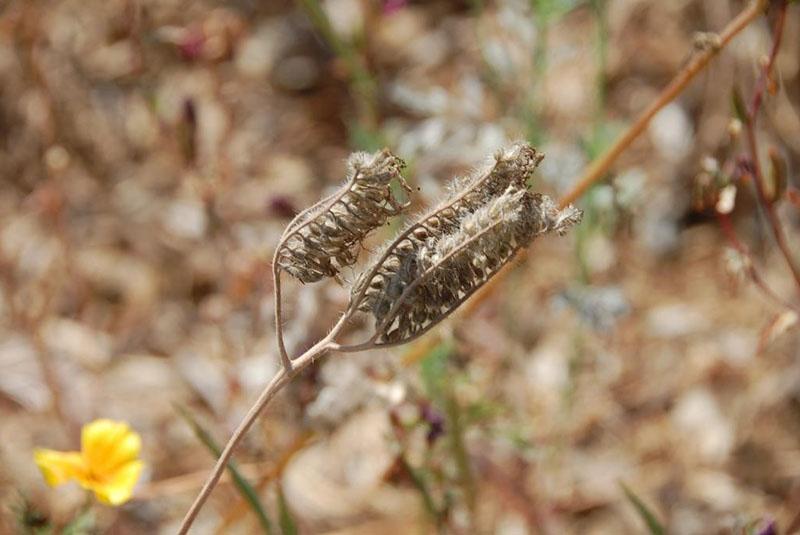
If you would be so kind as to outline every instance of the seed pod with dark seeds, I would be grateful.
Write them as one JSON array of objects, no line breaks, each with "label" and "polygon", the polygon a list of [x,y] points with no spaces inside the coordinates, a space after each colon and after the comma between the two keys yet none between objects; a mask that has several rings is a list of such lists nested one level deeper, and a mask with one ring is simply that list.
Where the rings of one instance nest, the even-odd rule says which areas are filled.
[{"label": "seed pod with dark seeds", "polygon": [[561,211],[549,197],[531,192],[512,184],[503,194],[460,219],[457,227],[449,233],[428,239],[420,248],[402,259],[401,263],[412,267],[385,272],[386,288],[402,288],[399,297],[394,290],[390,298],[379,301],[382,305],[371,310],[375,321],[376,345],[393,345],[409,341],[426,332],[445,318],[482,286],[536,237],[549,232],[563,233],[581,219],[581,212],[570,206]]},{"label": "seed pod with dark seeds", "polygon": [[275,254],[275,262],[277,267],[305,283],[315,282],[327,277],[336,277],[343,267],[355,264],[361,243],[372,230],[386,223],[389,217],[399,214],[408,205],[402,203],[396,198],[390,183],[394,180],[407,192],[412,191],[399,172],[405,163],[385,149],[374,154],[356,153],[348,159],[348,179],[338,191],[297,215],[284,231]]},{"label": "seed pod with dark seeds", "polygon": [[512,184],[522,189],[544,156],[526,143],[516,143],[497,152],[488,164],[467,176],[453,181],[448,196],[434,208],[408,227],[391,243],[378,254],[370,267],[357,278],[351,291],[350,308],[366,312],[387,310],[394,297],[405,283],[394,276],[400,268],[404,273],[412,270],[408,257],[414,257],[428,240],[437,238],[457,228],[460,219],[501,194]]}]

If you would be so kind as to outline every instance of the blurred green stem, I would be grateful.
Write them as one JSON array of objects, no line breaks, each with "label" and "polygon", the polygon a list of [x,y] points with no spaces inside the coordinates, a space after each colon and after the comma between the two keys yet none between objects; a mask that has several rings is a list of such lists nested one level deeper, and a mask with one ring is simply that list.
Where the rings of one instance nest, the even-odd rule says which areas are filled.
[{"label": "blurred green stem", "polygon": [[[231,460],[227,466],[235,485],[237,489],[253,510],[257,517],[261,526],[263,532],[269,535],[273,535],[274,531],[270,520],[255,490],[252,486],[242,475],[235,462]],[[219,446],[211,435],[187,409],[179,405],[175,405],[176,410],[192,429],[195,435],[215,457],[219,458],[223,449]]]},{"label": "blurred green stem", "polygon": [[606,0],[591,0],[591,5],[595,15],[597,27],[596,43],[597,53],[596,99],[595,118],[595,125],[597,126],[602,124],[604,120],[604,112],[606,104],[607,82],[606,76],[607,66],[608,36],[609,29],[608,26]]},{"label": "blurred green stem", "polygon": [[[377,137],[378,118],[377,101],[377,85],[374,79],[364,64],[363,58],[352,43],[344,40],[336,33],[327,15],[318,0],[296,0],[308,15],[314,25],[335,53],[344,63],[348,71],[349,82],[356,109],[358,126],[370,136]],[[356,137],[357,133],[351,132],[351,136]],[[368,149],[375,147],[362,147]]]},{"label": "blurred green stem", "polygon": [[410,464],[407,459],[404,452],[401,452],[398,457],[401,467],[406,473],[419,493],[426,511],[440,528],[443,522],[443,516],[436,504],[430,491],[423,475]]},{"label": "blurred green stem", "polygon": [[447,388],[443,400],[445,412],[450,429],[448,434],[450,449],[456,463],[458,482],[462,489],[470,514],[471,528],[475,528],[476,504],[476,494],[474,478],[464,438],[464,431],[461,410],[450,383],[446,380]]}]

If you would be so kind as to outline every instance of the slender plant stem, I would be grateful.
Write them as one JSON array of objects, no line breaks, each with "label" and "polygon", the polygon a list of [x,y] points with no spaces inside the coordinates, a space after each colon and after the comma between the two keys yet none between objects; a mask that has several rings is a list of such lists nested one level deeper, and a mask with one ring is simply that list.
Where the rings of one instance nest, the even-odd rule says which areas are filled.
[{"label": "slender plant stem", "polygon": [[322,339],[295,360],[291,369],[282,368],[277,371],[243,419],[228,441],[203,487],[184,518],[178,533],[184,535],[188,532],[203,505],[207,500],[216,484],[223,473],[234,451],[261,412],[276,394],[294,378],[299,373],[329,352],[337,350],[340,346],[334,341],[349,317],[344,314],[328,335]]},{"label": "slender plant stem", "polygon": [[773,43],[770,53],[757,82],[748,112],[746,131],[747,142],[753,167],[754,183],[758,201],[766,216],[776,242],[786,262],[799,289],[800,289],[800,269],[790,249],[782,226],[772,201],[767,197],[763,174],[758,153],[758,146],[756,138],[756,125],[759,111],[763,102],[763,96],[782,41],[783,31],[785,24],[787,5],[786,0],[781,0],[778,5],[778,11],[773,34]]},{"label": "slender plant stem", "polygon": [[375,129],[377,124],[377,105],[376,98],[377,92],[376,83],[364,64],[363,59],[351,43],[344,40],[337,35],[319,0],[298,0],[298,2],[306,11],[313,23],[336,54],[346,65],[355,103],[359,112],[359,119],[363,126],[371,131]]},{"label": "slender plant stem", "polygon": [[731,244],[747,262],[746,271],[751,280],[755,285],[766,297],[781,307],[800,312],[795,306],[779,297],[768,285],[756,268],[752,260],[752,255],[747,247],[738,237],[728,214],[718,213],[717,214],[721,229]]},{"label": "slender plant stem", "polygon": [[[274,295],[274,304],[275,326],[277,342],[279,350],[281,362],[285,370],[290,371],[292,368],[292,364],[285,347],[283,337],[282,320],[283,322],[282,313],[281,284],[280,278],[281,272],[275,258],[272,264]],[[276,249],[276,258],[277,254],[278,249]]]},{"label": "slender plant stem", "polygon": [[719,41],[713,46],[695,53],[693,57],[662,91],[656,99],[640,114],[636,120],[615,142],[604,154],[592,162],[575,186],[561,198],[561,207],[566,206],[582,196],[585,191],[603,177],[622,152],[642,133],[656,114],[679,95],[686,87],[728,43],[763,12],[767,6],[769,0],[753,0],[719,35]]},{"label": "slender plant stem", "polygon": [[[602,179],[619,156],[645,129],[654,115],[678,96],[691,80],[705,68],[713,58],[766,9],[769,0],[752,0],[744,10],[725,27],[719,35],[719,40],[714,47],[700,51],[676,74],[668,86],[664,88],[654,102],[641,113],[625,133],[620,136],[610,148],[587,167],[572,189],[559,200],[560,207],[564,208],[579,198],[595,183]],[[457,312],[458,316],[469,316],[478,308],[513,269],[513,265],[524,262],[528,249],[520,251],[515,260],[507,264],[497,274],[478,290],[472,298],[461,306]],[[411,348],[412,354],[403,360],[408,364],[415,362],[426,353],[425,349],[435,346],[435,341],[425,342],[423,349]]]},{"label": "slender plant stem", "polygon": [[[752,0],[744,10],[723,29],[715,46],[698,52],[683,68],[662,91],[653,103],[641,113],[625,133],[620,136],[610,148],[587,167],[574,187],[559,200],[560,208],[566,207],[584,194],[587,190],[604,176],[619,156],[645,129],[655,114],[676,98],[692,79],[708,65],[712,58],[746,27],[756,19],[766,8],[769,0]],[[509,263],[476,293],[474,297],[461,308],[461,315],[469,314],[478,308],[511,270],[511,263]],[[515,263],[523,262],[526,257],[527,250],[522,250]]]}]

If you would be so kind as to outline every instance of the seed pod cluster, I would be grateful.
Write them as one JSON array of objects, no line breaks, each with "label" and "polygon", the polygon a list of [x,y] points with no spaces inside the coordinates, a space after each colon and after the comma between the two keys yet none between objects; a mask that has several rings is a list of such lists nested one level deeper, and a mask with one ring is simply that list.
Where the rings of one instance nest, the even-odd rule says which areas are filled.
[{"label": "seed pod cluster", "polygon": [[356,261],[361,243],[372,230],[386,223],[389,217],[399,214],[408,205],[399,202],[390,185],[394,179],[407,192],[412,191],[399,172],[404,166],[403,161],[385,149],[374,154],[355,153],[348,159],[348,178],[338,191],[297,215],[284,231],[275,254],[275,262],[278,268],[292,275],[304,283],[315,282],[327,277],[336,277],[343,267],[351,265]]},{"label": "seed pod cluster", "polygon": [[377,345],[392,345],[410,340],[425,332],[446,317],[495,274],[538,235],[553,231],[561,233],[580,220],[581,212],[571,207],[561,211],[549,197],[529,192],[525,183],[542,157],[533,148],[526,145],[516,145],[495,155],[495,165],[480,178],[460,182],[467,187],[411,226],[397,238],[356,282],[351,295],[351,306],[374,316]]}]

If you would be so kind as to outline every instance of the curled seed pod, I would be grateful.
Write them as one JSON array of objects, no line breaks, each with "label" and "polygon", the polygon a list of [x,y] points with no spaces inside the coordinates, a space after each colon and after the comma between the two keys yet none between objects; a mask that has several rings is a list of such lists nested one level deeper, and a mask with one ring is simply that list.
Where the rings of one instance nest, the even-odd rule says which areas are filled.
[{"label": "curled seed pod", "polygon": [[404,165],[403,161],[385,149],[374,154],[355,153],[348,159],[348,179],[338,191],[297,215],[284,231],[275,254],[275,262],[278,267],[305,283],[315,282],[324,278],[337,276],[342,267],[352,265],[357,260],[358,248],[369,232],[385,223],[389,217],[400,213],[407,205],[398,201],[391,188],[391,182],[394,178],[405,191],[412,191],[399,172]]},{"label": "curled seed pod", "polygon": [[402,292],[402,282],[392,277],[397,270],[413,272],[416,268],[412,259],[427,240],[434,239],[454,230],[458,227],[460,219],[501,194],[512,184],[522,189],[544,156],[527,143],[517,143],[498,151],[488,164],[467,176],[452,181],[447,197],[430,211],[408,227],[391,243],[378,254],[370,269],[363,272],[356,280],[352,287],[350,307],[365,312],[386,308],[391,297]]},{"label": "curled seed pod", "polygon": [[372,299],[367,300],[372,306],[366,310],[375,318],[375,345],[393,345],[406,342],[421,335],[445,318],[484,284],[537,236],[551,232],[562,234],[571,226],[579,222],[582,215],[580,211],[570,206],[561,211],[548,196],[532,193],[513,183],[501,194],[474,211],[463,216],[453,230],[427,239],[415,248],[407,250],[389,265],[381,266],[380,275],[370,288]]}]

